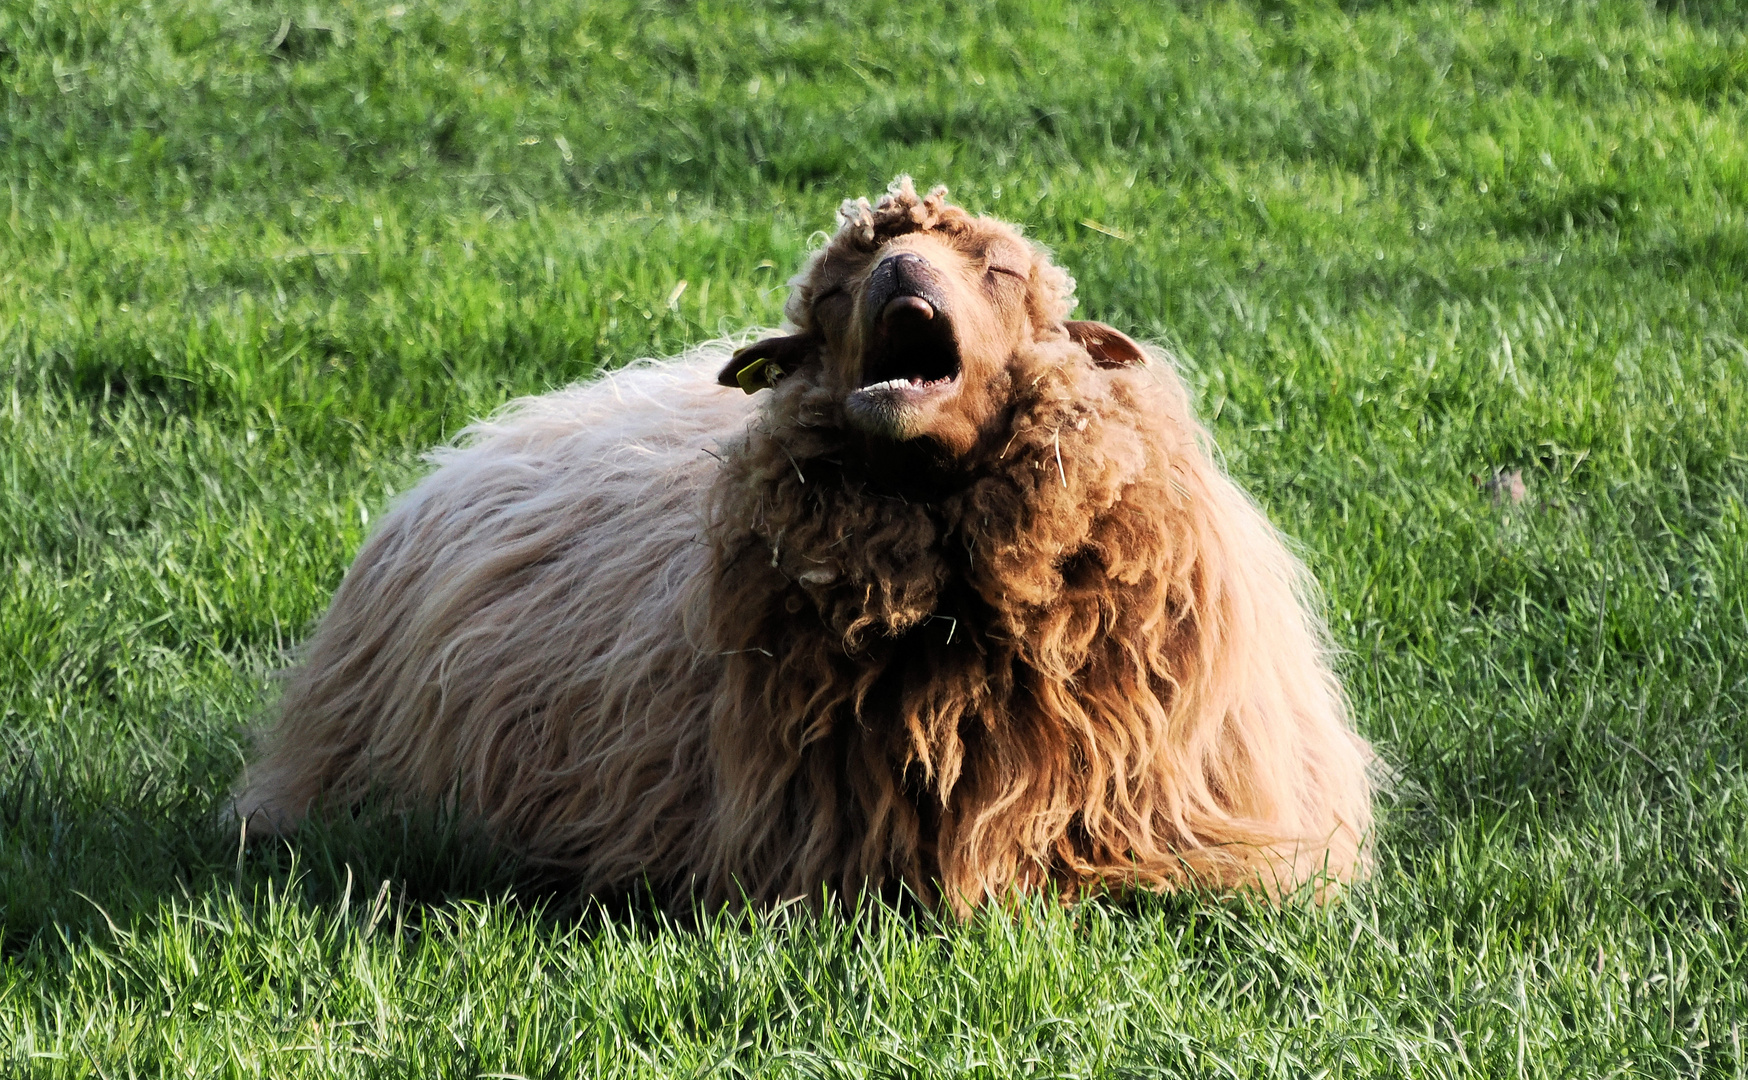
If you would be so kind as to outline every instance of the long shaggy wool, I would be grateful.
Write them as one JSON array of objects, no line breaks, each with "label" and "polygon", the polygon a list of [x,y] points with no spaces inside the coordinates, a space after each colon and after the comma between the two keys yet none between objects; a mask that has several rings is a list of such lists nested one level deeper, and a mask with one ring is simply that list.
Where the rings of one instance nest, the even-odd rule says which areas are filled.
[{"label": "long shaggy wool", "polygon": [[[1114,366],[1063,323],[1072,283],[1029,246],[1028,329],[988,381],[1000,404],[972,447],[924,482],[877,466],[847,413],[831,364],[801,362],[758,398],[716,385],[729,345],[636,365],[550,395],[522,400],[466,432],[366,542],[290,680],[275,727],[240,784],[236,805],[256,835],[289,829],[316,806],[331,812],[380,791],[405,804],[455,804],[502,842],[600,892],[649,883],[721,903],[904,886],[960,912],[1018,891],[1206,887],[1277,892],[1363,873],[1370,806],[1367,745],[1350,730],[1303,568],[1260,512],[1214,463],[1181,381],[1162,355]],[[842,230],[797,279],[801,299],[838,260],[983,225],[904,182],[877,207],[849,204]],[[797,336],[816,333],[809,307],[791,304]]]}]

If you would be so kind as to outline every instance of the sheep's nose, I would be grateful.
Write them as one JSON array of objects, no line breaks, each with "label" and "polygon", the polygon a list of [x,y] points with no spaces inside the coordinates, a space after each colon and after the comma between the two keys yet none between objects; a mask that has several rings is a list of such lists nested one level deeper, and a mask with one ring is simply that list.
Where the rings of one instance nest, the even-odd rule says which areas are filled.
[{"label": "sheep's nose", "polygon": [[936,271],[927,259],[915,253],[906,251],[894,253],[881,261],[870,276],[867,308],[878,323],[889,323],[895,319],[931,320],[940,311],[944,299]]}]

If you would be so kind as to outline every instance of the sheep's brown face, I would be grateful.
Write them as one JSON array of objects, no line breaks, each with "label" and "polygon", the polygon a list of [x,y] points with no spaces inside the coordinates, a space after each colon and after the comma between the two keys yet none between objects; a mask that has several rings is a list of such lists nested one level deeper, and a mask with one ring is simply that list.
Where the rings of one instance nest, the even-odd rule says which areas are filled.
[{"label": "sheep's brown face", "polygon": [[1008,362],[1020,345],[1034,337],[1028,304],[1034,252],[1010,230],[993,222],[976,221],[950,235],[932,231],[902,235],[868,253],[821,259],[805,289],[816,329],[823,339],[822,359],[826,382],[840,397],[848,423],[869,437],[903,442],[927,438],[954,456],[968,451],[999,411],[1009,381]]},{"label": "sheep's brown face", "polygon": [[845,422],[873,444],[929,444],[949,458],[966,456],[1001,424],[1029,343],[1071,337],[1100,363],[1142,360],[1140,348],[1110,328],[1094,323],[1063,322],[1071,282],[1011,227],[996,220],[973,217],[940,201],[941,190],[920,201],[903,181],[877,208],[860,205],[872,224],[858,234],[848,206],[845,226],[798,280],[787,311],[798,332],[761,341],[738,352],[720,380],[752,392],[798,369],[817,366],[813,380],[839,400]]}]

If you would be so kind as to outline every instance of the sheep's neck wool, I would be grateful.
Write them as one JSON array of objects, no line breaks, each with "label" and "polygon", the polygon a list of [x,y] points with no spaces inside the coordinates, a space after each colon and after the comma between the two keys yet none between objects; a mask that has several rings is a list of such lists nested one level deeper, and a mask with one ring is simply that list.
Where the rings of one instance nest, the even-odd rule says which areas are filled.
[{"label": "sheep's neck wool", "polygon": [[[809,882],[899,881],[960,906],[1016,886],[1050,884],[1062,890],[1251,877],[1265,888],[1297,835],[1356,834],[1353,822],[1312,818],[1311,782],[1278,790],[1246,778],[1257,765],[1287,770],[1273,732],[1246,719],[1263,709],[1338,710],[1339,701],[1318,662],[1314,628],[1297,615],[1296,568],[1250,503],[1207,460],[1178,381],[1157,371],[1101,372],[1062,341],[1034,348],[1007,432],[982,459],[955,462],[946,476],[892,475],[845,431],[833,395],[795,375],[729,455],[712,492],[713,572],[709,575],[712,640],[728,667],[713,736],[722,772],[718,821],[744,825],[721,841],[741,852],[738,873],[773,895],[802,891]],[[1275,680],[1251,678],[1250,666],[1280,661],[1303,662],[1301,700],[1243,701]],[[1197,723],[1211,709],[1229,722]]]}]

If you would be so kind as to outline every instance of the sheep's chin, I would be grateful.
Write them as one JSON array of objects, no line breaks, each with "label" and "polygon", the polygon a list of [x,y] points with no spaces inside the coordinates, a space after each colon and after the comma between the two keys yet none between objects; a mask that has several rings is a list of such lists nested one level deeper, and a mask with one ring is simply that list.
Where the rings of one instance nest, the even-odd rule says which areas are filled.
[{"label": "sheep's chin", "polygon": [[866,435],[898,441],[907,441],[926,434],[930,417],[946,402],[957,395],[960,389],[960,380],[956,376],[930,381],[896,378],[857,388],[848,395],[844,404],[846,418],[854,428]]}]

